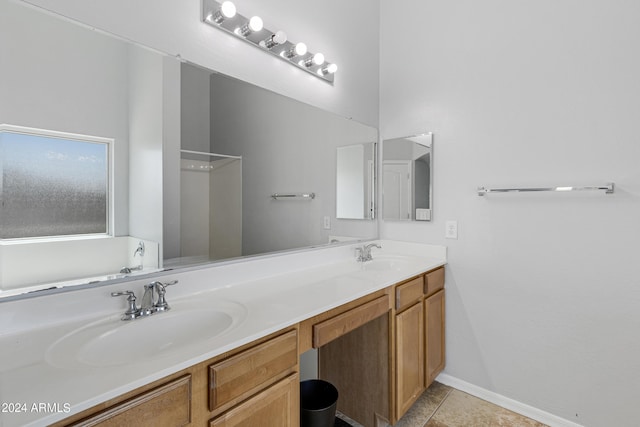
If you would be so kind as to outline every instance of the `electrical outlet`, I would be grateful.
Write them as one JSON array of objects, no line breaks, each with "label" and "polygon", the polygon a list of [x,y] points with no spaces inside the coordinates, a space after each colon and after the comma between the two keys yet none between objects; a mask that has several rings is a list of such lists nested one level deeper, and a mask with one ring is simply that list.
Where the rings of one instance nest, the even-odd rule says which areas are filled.
[{"label": "electrical outlet", "polygon": [[328,230],[331,229],[331,220],[329,216],[324,216],[323,221],[323,225],[324,229]]},{"label": "electrical outlet", "polygon": [[446,221],[446,223],[445,238],[452,239],[457,239],[458,237],[458,226],[457,221]]}]

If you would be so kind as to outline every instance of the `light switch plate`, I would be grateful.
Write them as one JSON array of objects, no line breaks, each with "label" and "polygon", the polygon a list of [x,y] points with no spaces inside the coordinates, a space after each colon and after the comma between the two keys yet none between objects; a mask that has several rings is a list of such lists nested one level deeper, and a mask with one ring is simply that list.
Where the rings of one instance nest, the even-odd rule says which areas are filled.
[{"label": "light switch plate", "polygon": [[446,221],[446,225],[445,238],[452,239],[457,239],[458,237],[458,226],[457,221]]},{"label": "light switch plate", "polygon": [[323,225],[324,229],[331,229],[331,220],[329,216],[324,216],[323,221]]}]

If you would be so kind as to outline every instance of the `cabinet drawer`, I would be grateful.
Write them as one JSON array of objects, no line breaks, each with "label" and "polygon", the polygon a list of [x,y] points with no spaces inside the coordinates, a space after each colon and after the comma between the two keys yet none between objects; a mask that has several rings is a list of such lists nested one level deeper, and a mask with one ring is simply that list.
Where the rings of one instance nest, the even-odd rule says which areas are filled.
[{"label": "cabinet drawer", "polygon": [[408,282],[397,286],[395,291],[396,299],[396,310],[400,311],[408,307],[423,297],[424,280],[422,276],[421,276]]},{"label": "cabinet drawer", "polygon": [[445,276],[444,277],[445,271],[444,267],[442,267],[430,272],[426,274],[425,279],[425,294],[428,296],[444,288]]},{"label": "cabinet drawer", "polygon": [[263,391],[209,422],[209,427],[235,427],[250,426],[273,427],[296,427],[299,423],[299,385],[298,374],[293,374]]},{"label": "cabinet drawer", "polygon": [[74,424],[72,426],[102,426],[100,427],[133,425],[140,426],[156,426],[160,421],[163,425],[182,426],[191,423],[191,375],[186,375],[142,394]]},{"label": "cabinet drawer", "polygon": [[275,382],[294,370],[297,365],[298,356],[296,331],[291,331],[286,333],[222,361],[209,366],[209,409],[212,411],[228,403],[235,403],[241,399],[245,398]]},{"label": "cabinet drawer", "polygon": [[354,330],[368,322],[388,312],[389,308],[389,297],[385,295],[373,300],[332,318],[317,324],[313,326],[313,347],[318,348]]}]

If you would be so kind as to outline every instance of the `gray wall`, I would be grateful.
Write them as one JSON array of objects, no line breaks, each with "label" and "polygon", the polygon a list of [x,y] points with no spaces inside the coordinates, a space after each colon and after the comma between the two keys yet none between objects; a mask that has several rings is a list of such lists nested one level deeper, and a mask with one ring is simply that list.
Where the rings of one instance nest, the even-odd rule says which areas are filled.
[{"label": "gray wall", "polygon": [[163,101],[164,85],[163,76],[164,58],[156,53],[133,46],[130,48],[129,63],[130,78],[129,105],[130,122],[129,133],[131,142],[129,183],[130,195],[130,231],[131,235],[160,243],[162,249],[163,215],[163,190],[162,186],[163,176],[163,120],[164,112]]},{"label": "gray wall", "polygon": [[312,52],[323,52],[328,60],[336,63],[340,66],[333,86],[247,44],[201,22],[202,1],[144,0],[79,1],[75,0],[27,0],[33,3],[86,23],[172,55],[179,55],[186,60],[320,107],[374,126],[378,124],[379,43],[378,39],[379,3],[366,0],[330,0],[323,2],[302,2],[295,0],[245,0],[237,6],[240,14],[262,16],[266,29],[284,29],[291,41],[304,41]]},{"label": "gray wall", "polygon": [[[640,259],[640,181],[638,127],[640,112],[640,50],[639,1],[507,1],[381,0],[381,130],[382,138],[433,131],[436,137],[434,223],[382,223],[382,237],[447,245],[447,374],[586,426],[635,426],[640,423],[637,408],[640,362],[640,280],[637,267]],[[616,194],[521,194],[476,196],[477,186],[598,185],[615,180]],[[446,220],[458,220],[459,240],[444,240]],[[406,51],[420,51],[407,65]]]},{"label": "gray wall", "polygon": [[[243,186],[243,255],[327,243],[329,234],[373,237],[377,233],[375,221],[335,220],[336,147],[349,144],[377,141],[377,130],[299,102],[215,73],[212,77],[212,148],[215,152],[242,156]],[[271,193],[304,193],[313,192],[317,195],[313,201],[271,200]],[[323,216],[332,217],[332,230],[323,230]]]},{"label": "gray wall", "polygon": [[[210,102],[210,77],[211,71],[189,64],[182,64],[181,67],[181,145],[181,149],[204,152],[210,152],[210,143],[211,139],[210,134]],[[197,159],[202,160],[207,160],[200,155]]]},{"label": "gray wall", "polygon": [[20,4],[2,0],[0,7],[0,123],[104,137],[115,139],[114,153],[115,175],[115,231],[117,235],[129,235],[128,180],[129,161],[128,108],[128,46],[122,42],[31,9]]},{"label": "gray wall", "polygon": [[164,260],[180,256],[180,226],[181,222],[180,185],[181,174],[180,169],[181,117],[181,63],[173,58],[166,56],[163,60],[163,165],[162,187],[163,193],[163,226],[162,253]]}]

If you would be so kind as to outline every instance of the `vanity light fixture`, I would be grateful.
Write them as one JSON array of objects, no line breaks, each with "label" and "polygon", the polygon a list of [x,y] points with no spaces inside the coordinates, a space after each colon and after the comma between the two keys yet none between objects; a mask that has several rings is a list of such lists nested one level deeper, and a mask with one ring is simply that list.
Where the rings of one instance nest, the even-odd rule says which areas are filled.
[{"label": "vanity light fixture", "polygon": [[284,44],[287,40],[287,36],[285,32],[280,30],[266,39],[259,44],[267,49],[271,49],[278,45]]},{"label": "vanity light fixture", "polygon": [[317,53],[303,61],[303,64],[307,67],[322,65],[325,61],[324,55],[321,53]]},{"label": "vanity light fixture", "polygon": [[336,72],[338,67],[337,66],[336,64],[332,63],[320,68],[318,71],[319,74],[332,74]]},{"label": "vanity light fixture", "polygon": [[264,28],[262,18],[255,16],[249,18],[238,13],[234,4],[230,1],[224,1],[220,3],[216,0],[203,0],[203,7],[202,16],[203,22],[216,28],[220,29],[277,57],[323,80],[333,84],[334,80],[334,75],[338,67],[332,63],[326,62],[323,54],[308,52],[306,44],[301,42],[296,43],[289,41],[285,32],[281,30],[274,32]]},{"label": "vanity light fixture", "polygon": [[263,28],[263,22],[261,18],[257,16],[253,16],[247,23],[237,29],[237,31],[241,36],[246,37],[250,34],[261,31]]},{"label": "vanity light fixture", "polygon": [[297,56],[303,56],[307,54],[307,47],[305,43],[299,42],[290,48],[286,51],[283,51],[283,56],[289,59],[295,58]]},{"label": "vanity light fixture", "polygon": [[213,22],[219,24],[225,20],[225,19],[229,19],[235,17],[236,13],[236,7],[233,2],[229,1],[224,1],[218,10],[214,12],[208,14],[206,20],[209,22]]}]

